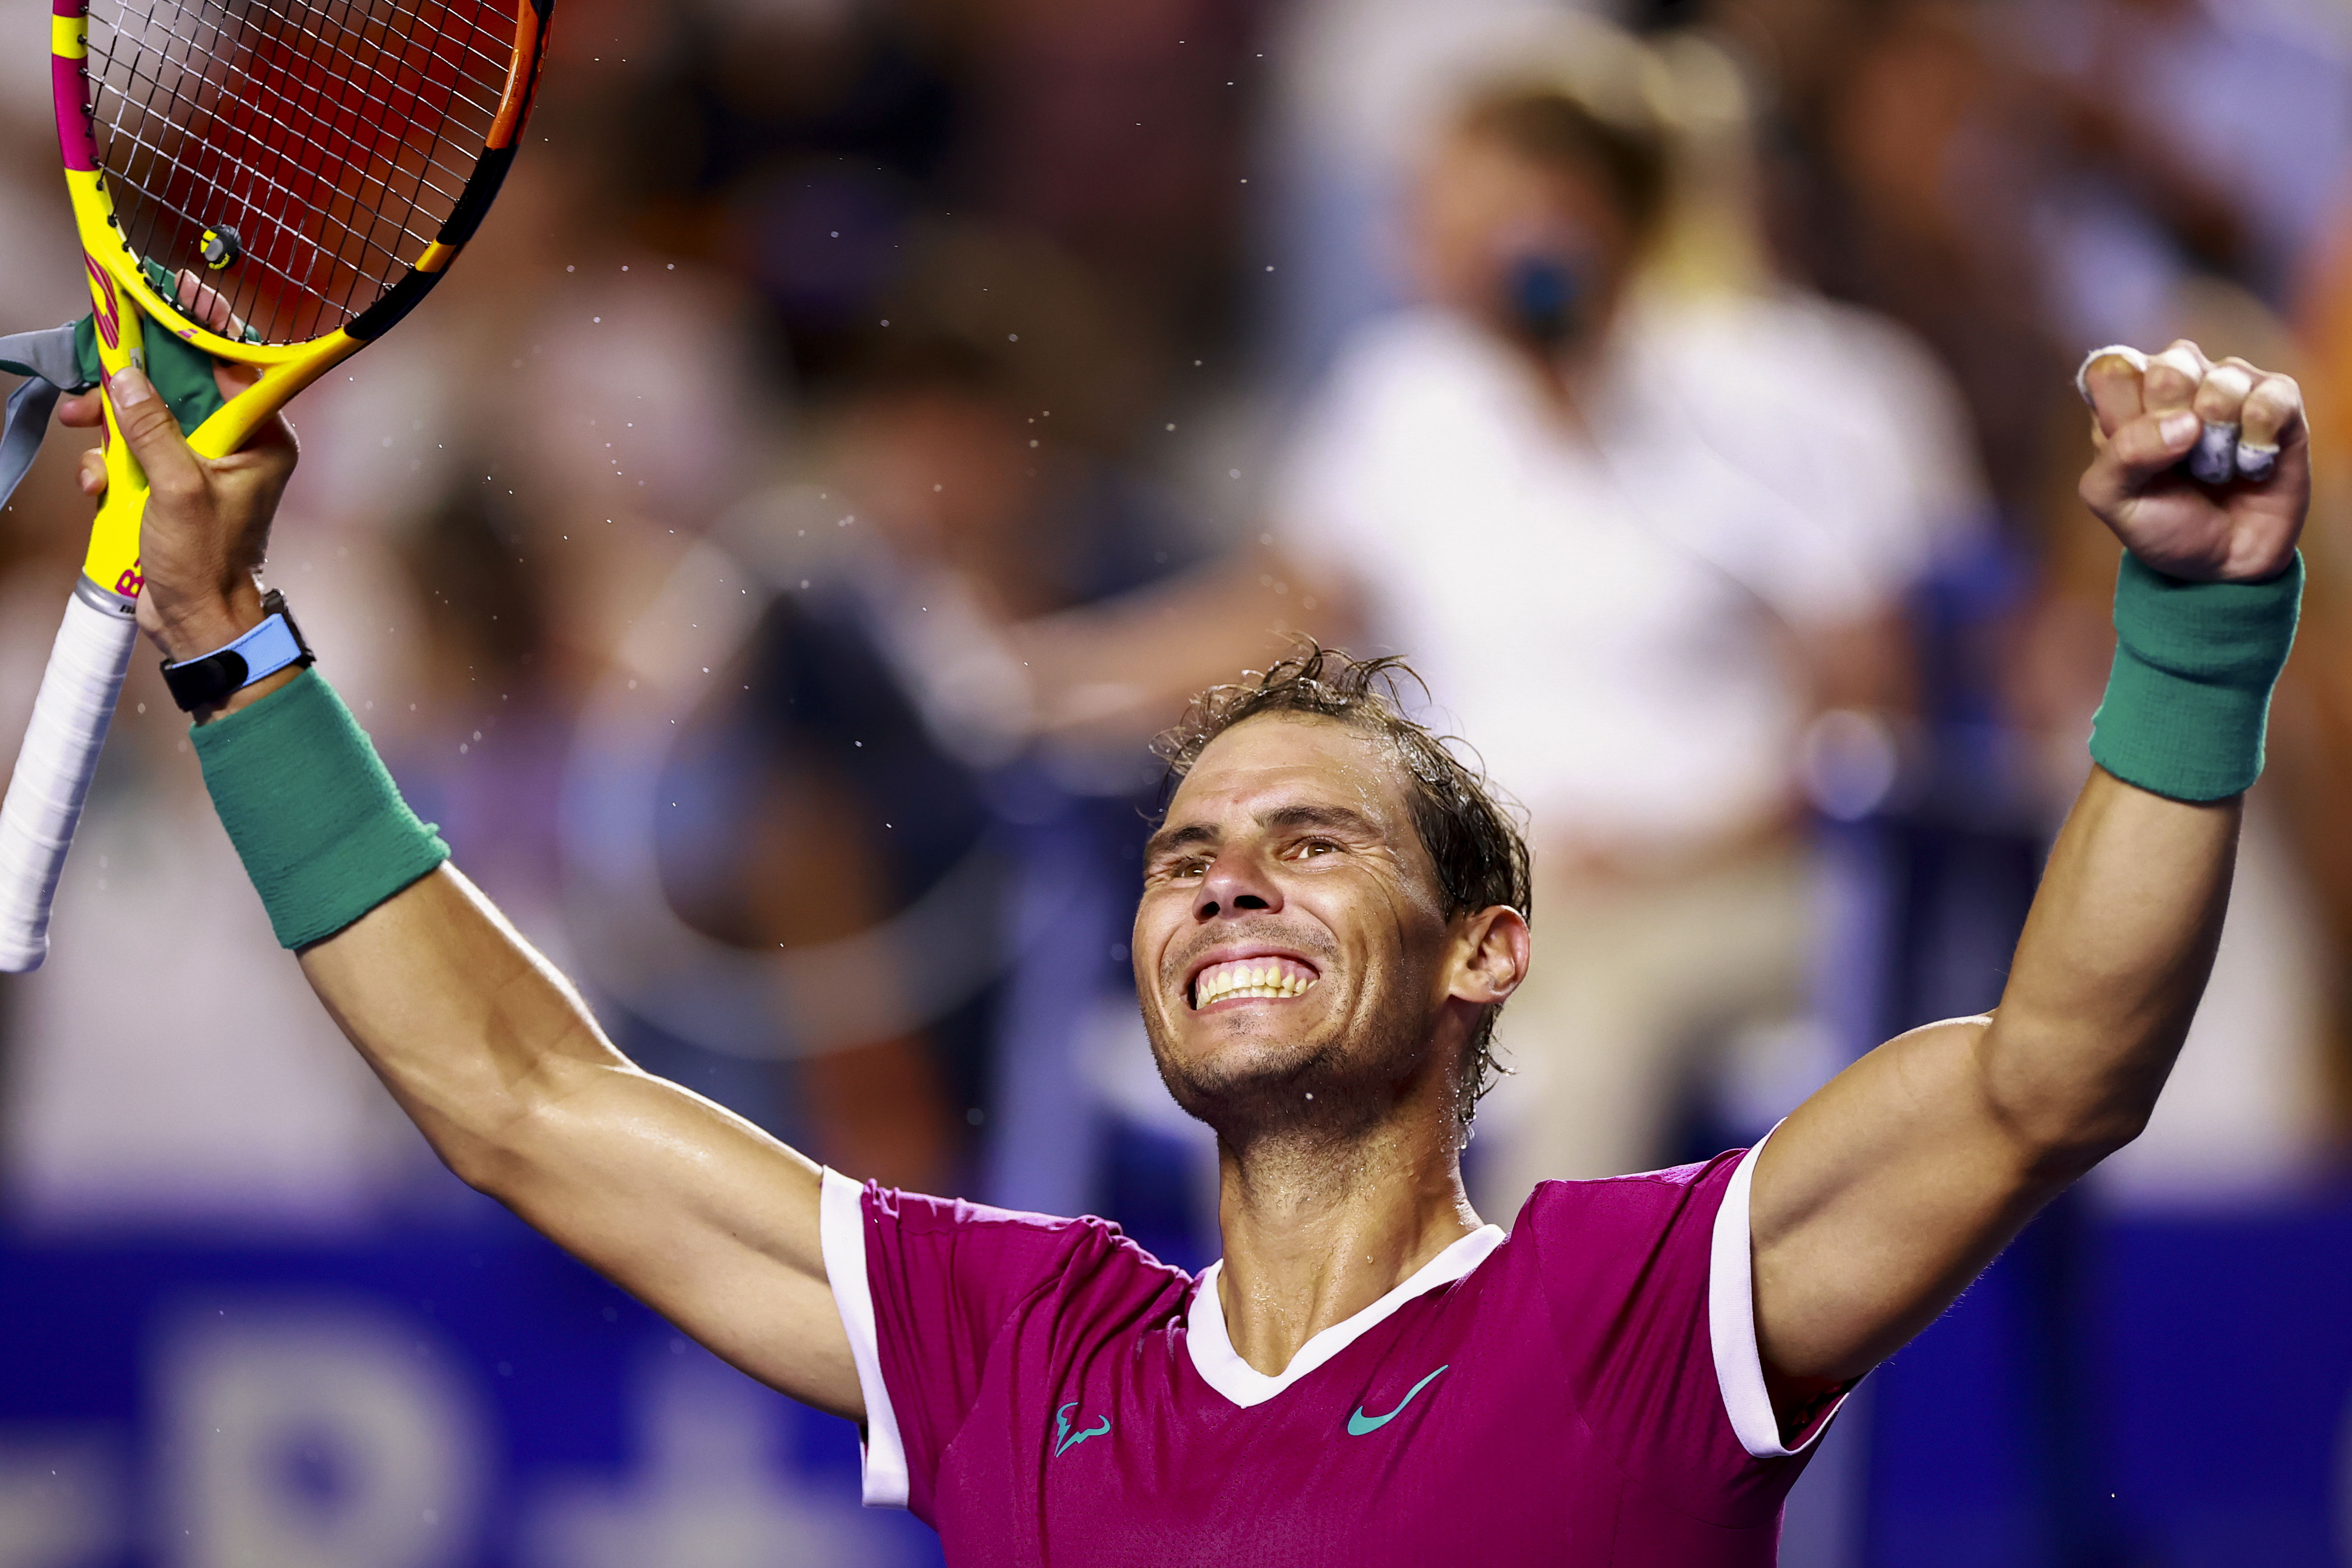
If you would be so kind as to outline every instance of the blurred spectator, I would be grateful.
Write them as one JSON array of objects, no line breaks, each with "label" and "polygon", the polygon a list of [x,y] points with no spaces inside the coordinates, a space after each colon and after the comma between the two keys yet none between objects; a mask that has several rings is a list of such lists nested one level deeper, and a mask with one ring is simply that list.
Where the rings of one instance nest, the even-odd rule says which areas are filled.
[{"label": "blurred spectator", "polygon": [[[756,399],[730,346],[730,290],[619,242],[600,220],[600,136],[557,101],[533,126],[541,138],[486,224],[472,257],[405,329],[294,405],[307,449],[268,563],[340,689],[379,741],[417,805],[536,941],[562,952],[554,837],[555,784],[571,705],[646,597],[647,571],[739,487]],[[43,1225],[213,1222],[258,1227],[364,1225],[410,1194],[431,1163],[271,941],[208,806],[177,712],[139,656],[66,877],[52,960],[7,995],[23,1044],[8,1082],[9,1173],[20,1213]],[[11,690],[28,702],[80,545],[63,534],[8,590],[29,605],[11,625],[45,627]],[[192,994],[211,987],[242,999],[160,1036],[86,1004],[91,994]],[[39,499],[48,525],[87,514],[87,503],[58,483]],[[75,442],[59,434],[45,464],[62,477]]]},{"label": "blurred spectator", "polygon": [[1461,0],[1438,7],[1408,0],[1298,0],[1277,13],[1266,41],[1273,72],[1262,166],[1266,184],[1255,211],[1276,266],[1263,281],[1272,304],[1266,360],[1283,392],[1296,395],[1324,372],[1350,329],[1404,302],[1413,291],[1409,248],[1402,220],[1419,157],[1468,85],[1525,40],[1556,43],[1576,9],[1551,0]]},{"label": "blurred spectator", "polygon": [[[2352,120],[2343,17],[2318,6],[2211,6],[2191,0],[1971,6],[1921,0],[1874,7],[1846,0],[1726,0],[1710,10],[1777,105],[1769,184],[1780,250],[1830,291],[1884,309],[1926,336],[1958,376],[2011,539],[2041,553],[2044,590],[1998,628],[2008,720],[2039,739],[2039,799],[2024,807],[2048,831],[2081,778],[2081,742],[2106,676],[2115,551],[2082,517],[2073,492],[2084,424],[2066,376],[2086,346],[2118,340],[2155,346],[2178,335],[2300,372],[2308,365],[2273,314],[2341,195]],[[2200,1020],[2150,1131],[2101,1175],[2107,1192],[2168,1202],[2231,1200],[2273,1194],[2312,1174],[2341,1120],[2325,1093],[2341,1030],[2341,948],[2321,919],[2344,879],[2312,806],[2346,761],[2327,633],[2307,636],[2278,698],[2270,776],[2252,797],[2231,923]],[[2333,549],[2323,500],[2307,551],[2315,563]],[[2315,563],[2314,607],[2333,590]]]},{"label": "blurred spectator", "polygon": [[[1246,7],[1179,0],[1139,17],[1061,9],[711,4],[664,17],[593,3],[566,25],[531,141],[468,264],[404,330],[296,408],[309,447],[273,572],[304,603],[325,654],[416,802],[532,939],[556,953],[604,940],[598,861],[556,832],[562,788],[595,819],[607,752],[620,673],[679,661],[712,626],[735,626],[742,712],[707,711],[662,778],[703,788],[709,821],[626,824],[660,848],[662,922],[698,960],[768,951],[824,963],[947,926],[971,953],[928,1016],[845,1020],[775,1000],[752,1058],[697,1050],[697,1012],[654,1006],[646,959],[583,952],[583,980],[660,1016],[625,1019],[630,1045],[767,1122],[823,1128],[813,1145],[845,1166],[921,1185],[953,1186],[996,1089],[988,1044],[1000,1021],[1043,1061],[1007,1097],[1034,1115],[1095,1114],[1068,1068],[1073,1042],[1094,1027],[1095,993],[1022,970],[987,987],[1062,886],[1123,883],[1142,752],[1031,742],[1024,713],[992,707],[1018,663],[995,630],[1134,587],[1199,554],[1192,531],[1120,460],[1160,419],[1178,342],[1199,353],[1225,319]],[[740,626],[676,594],[713,559],[698,542],[795,437],[800,375],[834,390],[794,468],[815,479],[723,541],[751,562],[726,588],[785,595]],[[115,1155],[56,1110],[49,1063],[82,1064],[95,1087],[155,1044],[121,1034],[95,1050],[41,1002],[62,984],[36,980],[9,999],[43,1044],[11,1105],[99,1167]],[[205,1164],[206,1141],[267,1163],[272,1144],[227,1117],[175,1142],[133,1117],[158,1165]],[[802,515],[811,493],[831,525],[859,518],[818,565],[756,532]],[[301,1119],[320,1159],[364,1162],[365,1139],[341,1134],[341,1079]],[[1032,1202],[1077,1209],[1095,1203],[1089,1137],[1068,1137],[1076,1163],[1030,1186]],[[101,792],[85,844],[167,803]],[[28,120],[27,182],[54,181],[45,101]],[[1085,945],[1116,978],[1114,898]],[[37,671],[54,615],[42,604],[17,662]],[[362,1212],[334,1194],[356,1184],[318,1171],[311,1206]],[[761,312],[700,261],[731,267],[773,309]],[[978,205],[1019,221],[995,229],[938,216]],[[141,907],[170,923],[181,902],[148,887]],[[80,308],[70,267],[58,269],[60,318]],[[908,486],[916,468],[945,475],[941,503]],[[698,858],[740,828],[721,877]],[[26,500],[55,489],[68,464],[46,463]],[[161,1096],[159,1128],[196,1102]]]},{"label": "blurred spectator", "polygon": [[[681,663],[740,672],[704,701],[680,757],[699,806],[669,838],[669,882],[679,906],[701,930],[749,951],[781,949],[773,1054],[791,1058],[802,1134],[822,1159],[908,1184],[987,1183],[993,1196],[1086,1205],[1093,1195],[1095,1108],[1072,1054],[1103,997],[1124,984],[1122,899],[1143,827],[1139,794],[1152,779],[1139,747],[1111,755],[1059,742],[1034,744],[1033,686],[1006,634],[1019,622],[1140,588],[1191,562],[1199,548],[1170,503],[1108,455],[1134,418],[1132,358],[1118,315],[1087,271],[1037,237],[973,225],[927,224],[912,229],[899,278],[824,384],[803,479],[736,516],[717,541],[759,590],[756,608],[709,610],[741,621],[740,646]],[[859,975],[853,996],[818,1006],[803,999],[807,957],[823,951]],[[976,886],[989,887],[959,925],[925,912]],[[994,1167],[970,1168],[976,1126],[993,1133]]]},{"label": "blurred spectator", "polygon": [[1663,1156],[1674,1097],[1727,1037],[1803,1012],[1810,893],[1796,812],[1808,789],[1840,816],[1868,812],[1891,788],[1910,668],[1895,613],[1903,592],[1975,528],[1983,507],[1952,392],[1917,346],[1894,328],[1774,285],[1754,238],[1738,77],[1702,45],[1655,52],[1593,22],[1517,40],[1508,74],[1480,88],[1433,136],[1410,215],[1422,304],[1358,331],[1308,411],[1274,487],[1262,545],[1165,595],[1024,628],[1053,721],[1085,725],[1120,710],[1150,715],[1257,653],[1284,624],[1408,652],[1449,715],[1533,816],[1540,898],[1538,970],[1502,1026],[1520,1074],[1493,1102],[1482,1204],[1507,1213],[1540,1176],[1622,1171]]},{"label": "blurred spectator", "polygon": [[1853,0],[1726,0],[1713,9],[1719,26],[1738,46],[1775,119],[1763,137],[1766,199],[1776,247],[1798,276],[1835,296],[1884,312],[1922,336],[1955,379],[1965,400],[1987,477],[2007,518],[2028,517],[2040,501],[2053,412],[2065,406],[2074,352],[2051,327],[2032,226],[2039,199],[2048,188],[2049,107],[2022,89],[1985,39],[1972,6],[1914,0],[1880,7]]},{"label": "blurred spectator", "polygon": [[2257,5],[2192,0],[2064,0],[2027,5],[2011,2],[1993,7],[1990,21],[1992,49],[2029,74],[2021,89],[2045,103],[2065,158],[2033,218],[2052,283],[2052,317],[2091,341],[2137,341],[2154,322],[2134,310],[2195,265],[2234,279],[2276,305],[2347,188],[2347,158],[2352,152],[2352,36],[2339,9],[2292,0]]},{"label": "blurred spectator", "polygon": [[2352,780],[2352,193],[2346,195],[2325,238],[2309,252],[2299,325],[2308,361],[2306,394],[2311,413],[2315,496],[2313,521],[2306,531],[2307,606],[2295,680],[2282,695],[2273,727],[2274,787],[2289,811],[2295,859],[2311,876],[2326,932],[2329,1028],[2326,1087],[2336,1142],[2352,1124],[2352,837],[2341,832],[2341,808],[2347,780]]},{"label": "blurred spectator", "polygon": [[1424,306],[1366,328],[1345,352],[1312,410],[1273,502],[1284,555],[1308,584],[1339,583],[1381,645],[1408,651],[1496,776],[1528,805],[1538,856],[1538,963],[1501,1028],[1520,1077],[1494,1099],[1481,1202],[1508,1213],[1538,1179],[1638,1168],[1664,1156],[1674,1099],[1727,1037],[1802,1013],[1810,923],[1805,855],[1791,831],[1801,794],[1799,740],[1815,712],[1845,715],[1816,734],[1837,754],[1892,751],[1885,713],[1907,700],[1906,659],[1892,617],[1898,596],[1975,504],[1937,376],[1893,331],[1757,287],[1753,277],[1643,283],[1678,202],[1664,67],[1629,39],[1598,60],[1586,27],[1562,55],[1528,57],[1463,108],[1427,161],[1413,218]]},{"label": "blurred spectator", "polygon": [[1049,237],[1091,268],[1138,335],[1196,343],[1215,331],[1226,312],[1234,217],[1240,205],[1248,27],[1263,0],[1143,0],[1114,6],[1086,0],[1018,0],[1014,3],[945,6],[968,63],[970,135],[960,152],[959,182],[997,216]]},{"label": "blurred spectator", "polygon": [[[182,716],[162,684],[151,652],[136,656],[58,894],[49,958],[37,973],[7,980],[5,996],[13,1040],[0,1109],[0,1159],[10,1215],[33,1231],[179,1227],[257,1231],[362,1229],[409,1203],[433,1159],[321,1011],[292,963],[278,950],[199,778]],[[289,503],[283,513],[271,575],[305,619],[351,705],[371,720],[389,713],[403,681],[388,629],[404,602],[384,577],[365,575],[366,541]],[[80,556],[79,523],[89,506],[62,483],[65,497],[35,497],[58,545],[25,563],[5,589],[15,626],[33,633],[8,660],[5,723],[13,750]],[[163,1023],[144,1004],[160,996],[210,996],[221,1002]],[[57,435],[51,458],[73,455],[79,442]]]},{"label": "blurred spectator", "polygon": [[324,398],[297,407],[309,447],[297,494],[370,538],[415,595],[405,646],[415,687],[386,719],[369,721],[420,812],[440,824],[461,859],[534,941],[564,952],[554,803],[572,714],[666,575],[710,522],[749,489],[789,430],[750,347],[752,304],[731,279],[642,246],[609,218],[606,165],[617,136],[575,100],[557,98],[533,121],[543,141],[514,170],[466,268]]},{"label": "blurred spectator", "polygon": [[2200,270],[2230,277],[2275,304],[2339,195],[2352,130],[2352,57],[2340,13],[2315,5],[2219,5],[2198,0],[2067,0],[2062,4],[1971,5],[1942,0],[1721,0],[1709,10],[1774,104],[1769,187],[1777,244],[1802,275],[1835,295],[1881,309],[1922,334],[1953,370],[1967,398],[1995,489],[2012,521],[2033,515],[2052,454],[2046,445],[2074,359],[2098,342],[2155,340],[2180,312],[2176,294]]}]

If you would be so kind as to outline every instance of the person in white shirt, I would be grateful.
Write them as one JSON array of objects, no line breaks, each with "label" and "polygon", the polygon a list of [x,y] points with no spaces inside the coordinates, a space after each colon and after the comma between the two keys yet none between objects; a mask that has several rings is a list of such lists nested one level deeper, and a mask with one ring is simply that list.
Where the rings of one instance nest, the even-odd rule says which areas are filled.
[{"label": "person in white shirt", "polygon": [[[1301,595],[1346,605],[1371,650],[1410,653],[1448,728],[1477,738],[1485,763],[1531,816],[1545,959],[1500,1026],[1516,1074],[1487,1114],[1481,1203],[1514,1205],[1541,1176],[1597,1174],[1663,1160],[1672,1103],[1707,1046],[1802,1011],[1811,921],[1798,761],[1809,726],[1828,710],[1877,736],[1908,685],[1895,604],[1975,494],[1948,392],[1922,353],[1893,329],[1817,301],[1768,293],[1681,294],[1643,283],[1643,265],[1673,200],[1668,148],[1654,126],[1601,113],[1554,78],[1529,71],[1472,93],[1426,161],[1412,223],[1423,302],[1360,329],[1304,417],[1271,496],[1276,547]],[[1864,374],[1807,374],[1825,357]],[[1837,403],[1784,388],[1841,386]]]},{"label": "person in white shirt", "polygon": [[1492,776],[1530,812],[1545,963],[1499,1026],[1514,1072],[1482,1117],[1478,1201],[1513,1208],[1539,1177],[1622,1171],[1664,1158],[1673,1100],[1709,1046],[1803,1013],[1812,888],[1801,823],[1800,754],[1861,751],[1885,773],[1911,680],[1899,599],[1984,506],[1955,393],[1922,348],[1887,322],[1778,288],[1717,246],[1692,285],[1691,237],[1738,228],[1744,213],[1695,215],[1662,115],[1639,112],[1640,94],[1613,93],[1606,117],[1581,85],[1592,72],[1528,47],[1509,73],[1462,95],[1423,158],[1409,225],[1420,302],[1358,328],[1300,419],[1268,492],[1269,526],[1259,545],[1173,592],[1030,625],[1023,647],[1049,723],[1115,724],[1272,651],[1269,626],[1412,658],[1440,728],[1473,737]]}]

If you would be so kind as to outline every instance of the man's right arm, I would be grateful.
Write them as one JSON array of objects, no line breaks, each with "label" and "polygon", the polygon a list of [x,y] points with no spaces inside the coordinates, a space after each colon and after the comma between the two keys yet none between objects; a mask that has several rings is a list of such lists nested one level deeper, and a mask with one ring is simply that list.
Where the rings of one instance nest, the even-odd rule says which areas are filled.
[{"label": "man's right arm", "polygon": [[[741,1119],[629,1063],[605,1038],[574,991],[455,868],[443,865],[299,952],[304,970],[322,1001],[450,1167],[745,1372],[811,1405],[858,1419],[866,1414],[849,1340],[832,1295],[823,1257],[819,1168]],[[278,500],[295,465],[295,440],[279,417],[242,451],[218,460],[197,458],[142,375],[126,370],[110,384],[121,427],[152,483],[142,530],[142,626],[171,659],[192,658],[226,643],[261,620],[257,575]],[[234,714],[291,681],[292,668],[244,688],[198,723]],[[102,416],[95,391],[68,401],[60,415],[69,426],[94,428]],[[106,468],[89,452],[80,477],[86,494],[102,494]],[[224,396],[242,389],[224,372]]]},{"label": "man's right arm", "polygon": [[810,1161],[724,1108],[635,1067],[607,1040],[573,989],[454,867],[443,866],[299,956],[320,998],[449,1167],[747,1373],[814,1406],[861,1419],[864,1406],[849,1342],[828,1284],[820,1239],[820,1170]]}]

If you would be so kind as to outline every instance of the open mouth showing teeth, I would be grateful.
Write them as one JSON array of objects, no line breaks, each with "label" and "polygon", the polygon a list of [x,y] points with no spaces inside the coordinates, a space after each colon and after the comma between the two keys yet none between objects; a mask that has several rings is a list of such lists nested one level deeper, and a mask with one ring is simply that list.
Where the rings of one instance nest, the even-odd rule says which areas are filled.
[{"label": "open mouth showing teeth", "polygon": [[1202,970],[1193,982],[1192,1004],[1194,1010],[1203,1010],[1220,1002],[1242,999],[1288,999],[1303,994],[1318,982],[1319,976],[1313,970],[1295,961],[1270,955],[1220,963]]}]

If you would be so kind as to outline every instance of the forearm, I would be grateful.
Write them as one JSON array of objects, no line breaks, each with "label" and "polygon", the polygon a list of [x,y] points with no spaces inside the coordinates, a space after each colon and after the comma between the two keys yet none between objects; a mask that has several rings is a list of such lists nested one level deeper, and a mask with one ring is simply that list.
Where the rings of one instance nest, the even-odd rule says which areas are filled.
[{"label": "forearm", "polygon": [[[274,676],[234,692],[192,732],[207,786],[281,944],[292,950],[339,1022],[452,1166],[730,1361],[782,1391],[855,1418],[863,1407],[856,1369],[823,1264],[819,1172],[806,1161],[723,1108],[632,1068],[604,1037],[575,994],[446,862],[446,846],[407,806],[349,711],[315,673]],[[142,527],[148,574],[142,621],[174,659],[200,653],[254,623],[240,586],[265,553],[269,516],[293,463],[292,437],[281,422],[245,454],[202,463],[188,449],[166,409],[151,398],[121,428],[152,477],[177,475],[154,486]],[[85,461],[85,490],[100,493],[105,470]]]},{"label": "forearm", "polygon": [[2150,1113],[2195,1013],[2213,958],[2227,903],[2241,814],[2241,798],[2190,804],[2151,794],[2095,769],[2053,849],[1997,1013],[1980,1045],[1987,1105],[2021,1142],[2071,1176],[2136,1136]]},{"label": "forearm", "polygon": [[595,1073],[635,1070],[603,1035],[570,984],[525,943],[498,911],[454,867],[445,865],[299,955],[304,973],[332,1016],[452,1169],[478,1185],[489,1186],[540,1104],[566,1096]]},{"label": "forearm", "polygon": [[454,1172],[688,1331],[723,1358],[782,1391],[855,1419],[863,1405],[823,1264],[819,1167],[743,1120],[686,1089],[637,1069],[607,1041],[574,991],[454,868],[442,867],[300,955],[304,972],[332,1016]]},{"label": "forearm", "polygon": [[[696,1229],[716,1247],[755,1245],[769,1258],[822,1276],[815,1233],[815,1168],[756,1129],[688,1091],[638,1071],[609,1044],[574,991],[446,860],[446,847],[409,809],[332,689],[311,675],[195,733],[211,790],[283,944],[294,949],[331,1014],[454,1170],[634,1287]],[[740,1224],[747,1205],[761,1223]]]},{"label": "forearm", "polygon": [[[818,1167],[712,1102],[636,1068],[607,1039],[572,987],[453,866],[444,866],[300,956],[305,974],[336,1021],[444,1159],[462,1177],[541,1223],[562,1217],[548,1211],[593,1195],[597,1203],[631,1204],[635,1175],[693,1147],[689,1168],[715,1178],[730,1175],[791,1179],[814,1193]],[[671,1193],[692,1194],[692,1181]]]}]

